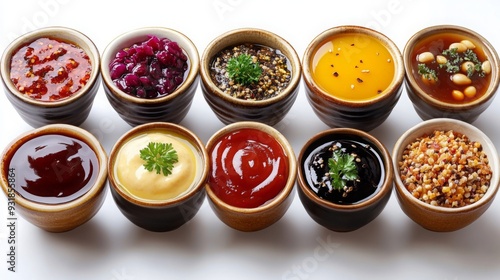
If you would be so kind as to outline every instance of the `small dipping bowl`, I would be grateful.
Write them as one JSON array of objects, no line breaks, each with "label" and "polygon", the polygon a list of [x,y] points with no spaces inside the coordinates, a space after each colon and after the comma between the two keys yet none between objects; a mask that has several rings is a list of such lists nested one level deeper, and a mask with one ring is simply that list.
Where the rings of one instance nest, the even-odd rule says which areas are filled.
[{"label": "small dipping bowl", "polygon": [[[499,171],[500,166],[499,157],[495,146],[485,134],[473,125],[460,120],[445,118],[435,118],[435,119],[424,121],[407,130],[397,141],[393,149],[392,155],[393,159],[393,165],[395,172],[395,186],[398,201],[401,208],[406,215],[416,223],[428,230],[439,232],[448,232],[458,230],[469,225],[479,218],[489,207],[493,201],[497,193],[500,180]],[[486,154],[492,173],[488,190],[479,200],[471,204],[460,207],[448,207],[437,205],[433,205],[417,198],[408,190],[401,178],[400,163],[403,159],[403,154],[406,148],[418,138],[427,135],[431,135],[435,130],[440,131],[447,131],[452,130],[456,133],[462,134],[468,137],[470,141],[474,141],[479,142],[482,146],[482,150]],[[450,184],[445,184],[441,187],[450,187]],[[443,170],[444,168],[438,167],[434,167],[438,170]],[[439,158],[441,153],[435,152]],[[466,165],[463,170],[470,168]],[[425,144],[420,145],[425,149]],[[440,163],[437,159],[434,163]],[[435,172],[439,175],[443,172]],[[422,166],[421,169],[426,168],[426,166]],[[415,173],[420,172],[415,169]],[[468,154],[464,151],[463,155]],[[428,168],[434,168],[432,165]]]},{"label": "small dipping bowl", "polygon": [[[300,151],[298,159],[298,191],[299,197],[306,211],[315,222],[328,229],[339,232],[347,232],[356,230],[366,225],[375,219],[385,207],[391,195],[393,186],[393,169],[391,157],[384,145],[373,136],[361,130],[349,128],[334,128],[320,132],[308,140]],[[367,186],[363,187],[363,192],[355,190],[343,197],[343,193],[331,188],[330,198],[322,198],[314,188],[318,187],[324,174],[330,172],[328,162],[330,152],[322,149],[328,149],[335,141],[349,141],[342,144],[342,149],[346,149],[343,155],[350,155],[354,152],[362,162],[357,166],[359,182],[373,181]],[[379,175],[362,176],[373,179],[363,180],[360,175],[369,173],[359,171],[361,165],[369,166],[366,170],[375,170]],[[330,181],[325,181],[325,185],[331,185]],[[346,183],[346,186],[352,186],[352,183]],[[370,157],[371,161],[365,160]],[[365,154],[371,156],[361,156]]]},{"label": "small dipping bowl", "polygon": [[[274,33],[264,30],[253,28],[243,28],[229,31],[220,35],[208,44],[203,53],[201,59],[200,75],[202,80],[201,85],[204,96],[208,104],[220,121],[225,124],[241,121],[255,121],[264,123],[273,126],[284,118],[295,102],[299,89],[301,74],[301,67],[300,60],[295,50],[286,40]],[[269,47],[277,50],[287,58],[288,62],[288,68],[291,73],[291,77],[287,86],[278,94],[272,97],[260,100],[250,99],[244,99],[231,96],[227,93],[223,92],[214,82],[211,76],[211,68],[214,58],[222,51],[231,47],[240,45],[243,44],[251,44]]]},{"label": "small dipping bowl", "polygon": [[[136,225],[149,231],[162,232],[169,231],[179,228],[194,217],[203,203],[206,195],[204,187],[208,173],[209,166],[208,157],[203,143],[193,132],[177,124],[162,122],[154,122],[137,126],[128,131],[116,142],[110,154],[108,168],[108,176],[113,198],[117,206],[126,218]],[[145,170],[143,165],[147,162],[140,158],[140,150],[146,148],[149,142],[171,144],[178,156],[178,162],[174,163],[171,175],[156,174],[154,169],[150,172]]]},{"label": "small dipping bowl", "polygon": [[[206,187],[210,205],[216,215],[223,223],[236,230],[248,232],[261,230],[270,226],[282,218],[291,204],[294,197],[293,192],[296,179],[296,161],[293,149],[285,137],[275,129],[268,125],[258,122],[242,121],[227,125],[212,135],[206,145],[211,164],[209,177]],[[251,195],[242,194],[251,191]],[[226,184],[231,181],[232,187]]]},{"label": "small dipping bowl", "polygon": [[399,100],[403,88],[404,68],[401,54],[397,46],[387,36],[368,28],[357,26],[338,26],[324,31],[314,38],[307,47],[302,60],[303,76],[307,97],[312,109],[322,122],[333,128],[342,127],[354,128],[366,131],[374,129],[386,120]]},{"label": "small dipping bowl", "polygon": [[[44,126],[21,134],[8,145],[3,152],[0,164],[0,181],[2,189],[8,200],[8,204],[15,206],[15,212],[32,224],[50,232],[62,232],[71,230],[83,224],[89,220],[98,212],[106,197],[107,167],[107,154],[97,139],[87,131],[75,126],[64,124],[53,124]],[[81,173],[85,174],[82,179]],[[66,182],[71,179],[71,183]]]},{"label": "small dipping bowl", "polygon": [[[496,94],[500,81],[499,58],[493,46],[483,37],[474,31],[460,26],[448,25],[437,25],[422,29],[416,33],[407,41],[403,54],[405,66],[405,82],[406,90],[415,110],[422,120],[426,120],[434,118],[451,118],[460,120],[470,123],[474,122],[491,104]],[[418,63],[424,64],[433,69],[437,67],[439,56],[443,57],[442,52],[450,48],[452,43],[461,43],[464,39],[468,42],[465,46],[467,51],[477,52],[477,57],[484,62],[485,59],[489,61],[489,73],[484,77],[490,81],[486,83],[484,78],[478,78],[478,72],[474,71],[472,78],[468,80],[473,82],[458,85],[454,83],[449,74],[445,76],[440,75],[437,83],[431,87],[426,85],[418,70]],[[469,86],[474,86],[472,98],[467,94]],[[467,71],[461,70],[455,75],[458,77],[463,74],[467,75]],[[429,53],[433,55],[428,62],[424,53]],[[444,73],[445,66],[439,71]],[[458,52],[464,54],[463,50]],[[454,100],[458,97],[460,101]],[[457,83],[461,83],[459,78]]]},{"label": "small dipping bowl", "polygon": [[[38,29],[22,35],[10,43],[6,48],[1,58],[0,73],[7,98],[12,104],[23,120],[31,126],[36,128],[47,124],[62,123],[78,126],[88,118],[101,81],[100,72],[100,55],[98,50],[94,44],[87,36],[76,30],[64,27],[55,26]],[[51,39],[69,44],[80,48],[85,52],[89,59],[91,68],[90,75],[84,85],[68,97],[55,100],[43,100],[28,96],[19,90],[11,79],[11,61],[15,54],[21,48],[37,40],[46,38]],[[67,59],[76,57],[70,57],[71,51],[66,54],[58,57],[59,62],[70,63]],[[77,71],[82,64],[70,71],[70,66],[63,67],[62,75]],[[49,71],[42,77],[55,76],[54,71]],[[56,94],[55,91],[49,91],[43,95],[51,94]],[[69,51],[68,45],[62,48]],[[47,51],[43,53],[47,56]],[[83,77],[83,72],[79,77]],[[38,54],[34,52],[34,56]]]},{"label": "small dipping bowl", "polygon": [[[162,27],[145,27],[126,32],[113,39],[107,46],[102,55],[102,61],[101,70],[104,88],[107,97],[111,105],[121,118],[131,126],[135,126],[151,122],[165,122],[180,123],[188,113],[192,103],[199,81],[199,56],[197,48],[191,40],[185,35],[175,30]],[[165,38],[177,43],[187,58],[188,67],[183,76],[184,80],[170,93],[154,98],[143,98],[128,94],[119,88],[113,81],[110,74],[110,64],[117,53],[125,48],[130,48],[135,44],[144,42],[152,36],[155,36],[160,39]],[[138,75],[143,75],[138,72],[134,72]]]}]

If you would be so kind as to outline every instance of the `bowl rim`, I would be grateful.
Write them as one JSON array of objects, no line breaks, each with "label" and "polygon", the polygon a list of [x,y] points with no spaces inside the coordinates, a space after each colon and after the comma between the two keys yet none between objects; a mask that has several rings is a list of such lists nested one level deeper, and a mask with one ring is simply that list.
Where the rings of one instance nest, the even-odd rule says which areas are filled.
[{"label": "bowl rim", "polygon": [[[404,79],[404,65],[402,54],[398,47],[389,37],[382,33],[373,29],[367,27],[355,25],[340,25],[324,30],[312,39],[306,48],[302,60],[303,76],[304,82],[310,90],[322,98],[334,103],[343,104],[347,104],[352,107],[364,107],[387,99],[396,94],[403,83]],[[315,54],[318,49],[331,38],[339,34],[345,34],[347,33],[362,34],[377,39],[390,53],[394,62],[395,70],[393,79],[386,89],[376,97],[362,100],[352,100],[341,98],[329,93],[318,85],[315,81],[312,74],[311,64]]]},{"label": "bowl rim", "polygon": [[[405,71],[405,79],[415,94],[426,103],[443,109],[454,110],[466,110],[480,105],[485,103],[489,100],[494,97],[500,83],[500,60],[496,51],[492,44],[485,38],[474,30],[458,25],[445,24],[443,25],[437,25],[429,26],[418,31],[411,36],[406,43],[403,52],[403,56]],[[444,102],[432,97],[425,93],[423,89],[419,87],[412,72],[411,54],[416,43],[420,40],[429,36],[439,34],[444,34],[446,33],[451,33],[460,35],[469,39],[480,45],[488,59],[492,65],[492,75],[489,87],[483,96],[471,102],[456,104]]]},{"label": "bowl rim", "polygon": [[[487,135],[478,128],[471,124],[460,120],[448,118],[435,118],[418,123],[410,128],[401,135],[396,142],[392,151],[393,167],[395,171],[394,179],[396,192],[405,197],[407,201],[416,205],[420,208],[426,209],[435,213],[466,213],[482,207],[490,202],[495,196],[498,191],[500,182],[500,175],[497,171],[500,166],[500,159],[494,144]],[[403,183],[399,175],[399,159],[406,145],[407,144],[426,133],[430,133],[435,130],[444,128],[446,130],[452,130],[464,134],[472,140],[480,142],[483,147],[487,146],[491,153],[487,155],[490,166],[493,172],[489,188],[485,195],[480,199],[474,203],[462,207],[452,208],[432,205],[421,201],[411,195],[409,191],[405,188]],[[470,137],[471,132],[480,139]]]},{"label": "bowl rim", "polygon": [[85,129],[73,125],[65,124],[49,124],[44,126],[27,131],[19,135],[8,144],[2,154],[0,165],[0,181],[3,191],[7,196],[9,188],[8,179],[2,170],[8,167],[6,164],[21,145],[29,140],[43,135],[54,134],[63,135],[76,138],[86,143],[93,151],[96,155],[99,163],[99,171],[95,182],[87,192],[72,200],[64,203],[54,204],[50,204],[42,203],[30,200],[23,197],[16,192],[15,199],[16,204],[32,211],[47,213],[54,213],[68,210],[83,206],[87,202],[97,196],[105,189],[107,178],[107,165],[108,157],[105,150],[97,138]]},{"label": "bowl rim", "polygon": [[[40,28],[21,35],[12,41],[5,49],[0,60],[1,60],[0,71],[3,83],[9,93],[16,98],[33,105],[42,107],[51,108],[64,106],[77,101],[87,94],[93,87],[100,77],[100,73],[101,57],[98,49],[92,40],[82,32],[72,28],[61,26],[50,26]],[[76,92],[68,97],[60,100],[52,101],[43,101],[31,98],[19,92],[10,79],[10,64],[12,56],[22,45],[29,44],[37,39],[47,37],[57,39],[74,44],[84,50],[90,58],[92,70],[90,78],[84,86]]]},{"label": "bowl rim", "polygon": [[[141,104],[146,106],[159,103],[168,102],[187,91],[196,80],[199,74],[200,60],[197,47],[189,37],[183,33],[175,29],[158,26],[148,26],[134,29],[124,32],[112,39],[105,48],[102,54],[101,73],[102,79],[105,84],[105,86],[109,88],[111,93],[119,98],[131,103]],[[165,37],[177,43],[181,48],[188,58],[189,65],[187,75],[182,83],[171,93],[161,97],[152,99],[142,98],[130,95],[124,92],[117,87],[111,79],[109,71],[109,63],[112,59],[118,50],[131,46],[132,44],[146,40],[151,34],[160,37]]]},{"label": "bowl rim", "polygon": [[[349,211],[363,209],[383,199],[387,195],[392,194],[394,173],[393,169],[391,156],[389,152],[382,142],[368,132],[353,128],[329,128],[331,129],[324,130],[310,137],[300,150],[298,160],[298,185],[308,199],[318,205],[328,209],[340,211]],[[358,203],[350,204],[339,204],[326,200],[320,198],[317,194],[313,192],[303,174],[303,162],[306,156],[305,151],[315,142],[329,135],[351,135],[362,138],[368,143],[376,147],[380,154],[385,173],[384,176],[384,181],[379,190],[370,197]]]},{"label": "bowl rim", "polygon": [[278,207],[283,203],[292,192],[295,186],[297,173],[295,153],[291,145],[283,134],[273,127],[266,124],[254,121],[239,121],[227,125],[218,130],[211,136],[207,142],[206,147],[207,152],[209,153],[214,144],[223,136],[231,132],[242,129],[249,128],[260,130],[274,137],[281,145],[288,158],[288,165],[289,169],[288,176],[286,183],[282,190],[273,198],[265,204],[251,208],[247,208],[234,206],[227,203],[217,196],[211,188],[208,179],[205,185],[207,195],[210,201],[226,211],[233,214],[254,215],[266,212]]},{"label": "bowl rim", "polygon": [[[175,206],[184,202],[195,196],[198,192],[203,190],[208,173],[209,167],[208,155],[204,145],[200,138],[192,131],[178,124],[166,122],[151,122],[133,127],[122,135],[114,144],[109,155],[108,166],[108,178],[110,187],[117,192],[120,197],[133,204],[142,207],[147,207],[158,208]],[[122,145],[135,136],[153,130],[155,131],[160,130],[177,133],[185,137],[185,140],[191,143],[198,151],[202,162],[201,167],[202,170],[196,183],[187,191],[171,199],[160,200],[144,199],[131,194],[120,187],[114,171],[114,167],[117,155]]]},{"label": "bowl rim", "polygon": [[[205,48],[202,54],[201,59],[200,75],[204,86],[208,88],[211,94],[229,103],[244,107],[264,107],[284,99],[291,95],[299,85],[302,73],[302,68],[298,54],[292,45],[284,38],[268,30],[257,28],[245,27],[227,31],[214,38]],[[214,55],[225,48],[233,46],[235,44],[226,44],[226,41],[241,36],[241,34],[247,35],[245,37],[250,39],[241,40],[238,44],[247,43],[255,43],[253,38],[259,38],[260,41],[264,41],[267,43],[256,42],[276,49],[276,45],[282,45],[285,49],[279,49],[287,58],[291,66],[292,75],[288,86],[280,93],[275,96],[261,100],[250,100],[237,98],[224,93],[217,87],[211,78],[209,66]]]}]

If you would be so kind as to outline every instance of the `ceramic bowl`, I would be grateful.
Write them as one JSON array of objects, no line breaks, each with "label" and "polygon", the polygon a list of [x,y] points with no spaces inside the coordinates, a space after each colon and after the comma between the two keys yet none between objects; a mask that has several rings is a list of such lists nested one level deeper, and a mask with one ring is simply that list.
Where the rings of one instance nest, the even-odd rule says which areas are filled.
[{"label": "ceramic bowl", "polygon": [[[488,137],[482,131],[470,124],[459,120],[444,118],[437,118],[419,123],[405,132],[397,141],[392,152],[393,162],[393,166],[395,170],[395,188],[399,204],[404,213],[416,223],[425,228],[432,231],[443,232],[455,231],[465,227],[477,220],[489,207],[493,201],[498,189],[500,178],[498,171],[499,169],[499,158],[494,145]],[[404,151],[408,145],[424,135],[430,135],[434,130],[442,131],[447,131],[451,130],[465,135],[472,141],[477,141],[482,145],[482,149],[487,156],[492,172],[489,188],[482,198],[476,202],[466,206],[450,208],[442,206],[435,206],[420,200],[413,196],[403,183],[400,174],[401,174],[399,164],[403,160],[402,156]]]},{"label": "ceramic bowl", "polygon": [[[393,187],[393,169],[391,157],[385,146],[373,136],[368,133],[361,130],[349,128],[332,128],[323,131],[310,138],[304,145],[299,153],[298,162],[298,193],[302,204],[306,211],[312,219],[320,225],[333,231],[342,232],[354,231],[366,225],[375,219],[384,209],[391,195]],[[356,197],[348,201],[341,202],[336,199],[326,199],[320,197],[317,192],[313,190],[317,184],[310,175],[311,160],[319,147],[324,147],[333,141],[340,141],[346,140],[364,144],[362,146],[373,148],[374,154],[378,154],[379,160],[372,165],[372,170],[379,170],[380,174],[380,178],[376,190],[371,194],[359,200]],[[335,189],[330,192],[337,192]],[[364,179],[358,177],[361,181]]]},{"label": "ceramic bowl", "polygon": [[[218,218],[225,224],[234,229],[241,231],[248,232],[261,230],[270,226],[282,218],[288,209],[292,202],[294,197],[294,187],[296,180],[296,161],[293,149],[290,144],[284,136],[271,126],[259,122],[247,121],[243,121],[230,124],[215,132],[207,142],[206,146],[211,162],[211,169],[206,188],[209,204]],[[249,207],[234,204],[231,202],[220,197],[214,189],[215,185],[212,180],[214,173],[215,164],[217,158],[213,152],[215,147],[225,136],[242,130],[243,129],[254,129],[267,134],[276,140],[282,148],[287,158],[288,172],[283,176],[281,181],[284,185],[273,198],[262,204]],[[247,138],[244,137],[231,145],[239,152],[231,159],[237,159],[239,154],[248,159],[255,156],[263,155],[270,151],[267,149],[245,149],[245,142]],[[263,161],[252,161],[257,169]],[[252,173],[252,170],[242,170],[243,175]],[[264,171],[258,173],[267,176],[272,174]],[[217,176],[218,179],[224,176]],[[265,187],[269,190],[268,185]]]},{"label": "ceramic bowl", "polygon": [[[313,110],[320,120],[331,128],[342,127],[354,128],[366,131],[374,129],[385,121],[398,101],[402,92],[404,75],[404,68],[401,54],[397,46],[387,36],[368,28],[357,26],[339,26],[325,30],[314,38],[307,47],[302,60],[303,72],[303,79],[305,86],[307,98]],[[328,90],[318,82],[314,75],[315,68],[318,62],[319,53],[327,47],[328,42],[340,36],[355,35],[360,34],[359,38],[355,37],[349,46],[335,47],[330,49],[333,55],[345,56],[345,62],[350,68],[339,74],[335,68],[336,61],[330,64],[333,80],[350,74],[359,78],[345,81],[351,87],[347,91],[360,88],[368,83],[372,83],[384,75],[384,73],[376,73],[377,67],[375,66],[367,70],[362,63],[362,59],[356,60],[352,59],[351,54],[358,53],[368,53],[362,49],[374,43],[366,43],[365,34],[369,38],[373,38],[388,50],[389,55],[379,58],[384,60],[376,63],[394,64],[394,76],[387,78],[385,88],[374,89],[372,95],[358,99],[350,97],[347,92],[345,96],[335,95],[328,91],[341,91],[340,84]],[[345,54],[340,53],[345,50]],[[346,75],[345,71],[350,71]]]},{"label": "ceramic bowl", "polygon": [[[55,124],[43,126],[21,134],[8,145],[3,152],[0,164],[0,181],[3,191],[8,199],[8,204],[14,206],[15,210],[15,214],[18,214],[29,222],[49,232],[62,232],[71,230],[83,224],[92,218],[98,211],[104,202],[106,195],[107,171],[107,154],[97,139],[87,131],[75,126],[64,124]],[[87,144],[95,155],[98,163],[97,170],[95,173],[95,181],[86,192],[82,193],[70,200],[59,203],[45,203],[29,198],[18,191],[21,187],[25,186],[24,178],[33,178],[23,176],[22,171],[27,172],[27,168],[16,169],[11,166],[12,158],[24,143],[42,136],[53,136],[55,135],[62,135],[77,139]],[[65,177],[68,170],[67,166],[61,166],[55,161],[46,161],[46,164],[54,167],[54,173],[58,176]],[[84,160],[85,152],[82,152],[77,155]],[[26,161],[25,166],[31,165]],[[56,173],[60,171],[63,173]]]},{"label": "ceramic bowl", "polygon": [[[403,52],[403,56],[405,65],[405,85],[407,93],[413,105],[415,110],[422,120],[427,120],[433,118],[451,118],[460,120],[471,123],[476,120],[481,113],[485,111],[492,102],[496,94],[500,80],[499,59],[494,47],[483,37],[474,31],[460,26],[446,25],[437,25],[422,29],[413,35],[407,42]],[[485,55],[491,64],[490,82],[482,96],[472,101],[459,104],[446,101],[442,101],[430,96],[429,92],[420,86],[414,74],[418,72],[413,65],[417,58],[413,56],[415,48],[425,39],[434,36],[446,35],[451,34],[458,37],[461,40],[466,39],[472,42],[478,48],[482,49]],[[436,47],[438,52],[447,47],[445,46]]]},{"label": "ceramic bowl", "polygon": [[[101,70],[104,88],[107,97],[111,105],[121,118],[131,126],[160,121],[176,123],[180,123],[188,113],[192,103],[199,81],[199,56],[197,48],[191,40],[185,35],[178,31],[172,29],[161,27],[145,27],[126,32],[118,36],[109,43],[102,54],[102,61]],[[188,59],[188,68],[184,74],[184,81],[172,92],[162,97],[149,99],[136,97],[128,94],[118,88],[112,80],[110,74],[110,63],[113,59],[118,51],[130,47],[134,44],[147,40],[151,36],[155,36],[159,38],[167,38],[178,43],[184,52]]]},{"label": "ceramic bowl", "polygon": [[[86,120],[91,110],[95,96],[100,86],[100,55],[98,50],[94,44],[87,36],[76,30],[64,27],[57,27],[51,27],[41,28],[25,34],[12,41],[6,48],[1,58],[0,71],[1,76],[7,98],[12,104],[24,121],[33,127],[39,127],[47,124],[60,123],[64,123],[78,126]],[[67,98],[54,101],[44,101],[29,97],[19,91],[10,78],[12,56],[23,46],[41,38],[51,38],[69,43],[73,43],[83,49],[89,57],[91,64],[91,75],[87,82],[83,87]]]},{"label": "ceramic bowl", "polygon": [[[117,206],[126,218],[139,227],[152,231],[159,232],[170,231],[180,227],[192,219],[196,214],[203,203],[206,195],[204,187],[208,173],[209,166],[208,157],[204,145],[198,137],[191,131],[177,124],[162,122],[155,122],[136,126],[121,136],[112,149],[109,157],[108,170],[108,175],[112,196]],[[143,185],[143,182],[136,183],[131,181],[125,182],[121,182],[117,170],[119,154],[127,142],[135,138],[153,133],[158,132],[163,134],[174,135],[182,139],[181,141],[189,144],[195,156],[194,160],[197,170],[189,188],[185,191],[171,198],[165,198],[147,197],[134,194],[127,189],[132,187],[136,188],[153,189],[153,184]],[[171,180],[170,187],[162,190],[158,190],[155,195],[160,195],[170,189],[175,188],[185,179],[181,178],[179,181]],[[136,186],[127,186],[131,182]],[[131,171],[135,173],[140,171]]]},{"label": "ceramic bowl", "polygon": [[[203,53],[201,59],[200,75],[202,80],[201,85],[204,96],[208,104],[220,121],[225,124],[241,121],[255,121],[264,123],[273,126],[284,118],[291,108],[295,101],[299,90],[299,83],[301,75],[301,69],[300,60],[294,48],[283,38],[269,31],[253,28],[243,28],[229,31],[220,35],[208,44]],[[267,46],[279,50],[287,57],[291,74],[291,78],[287,87],[282,92],[275,96],[267,99],[257,100],[243,99],[230,96],[218,88],[211,77],[211,65],[214,58],[218,53],[227,48],[245,43],[249,43]]]}]

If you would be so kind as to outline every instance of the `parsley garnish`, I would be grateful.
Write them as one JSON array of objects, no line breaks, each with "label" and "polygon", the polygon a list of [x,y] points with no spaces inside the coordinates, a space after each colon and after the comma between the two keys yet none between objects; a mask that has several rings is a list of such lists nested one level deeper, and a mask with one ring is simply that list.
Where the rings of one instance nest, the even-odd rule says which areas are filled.
[{"label": "parsley garnish", "polygon": [[227,71],[229,75],[229,78],[240,84],[245,85],[249,85],[258,81],[262,72],[262,70],[258,63],[254,63],[251,56],[246,54],[241,54],[228,60],[227,67]]},{"label": "parsley garnish", "polygon": [[144,166],[146,170],[151,171],[156,170],[157,174],[163,173],[164,176],[168,176],[172,173],[173,165],[178,162],[178,157],[177,153],[173,147],[171,143],[164,143],[150,142],[146,147],[140,150],[140,158],[145,161]]},{"label": "parsley garnish", "polygon": [[424,76],[425,79],[430,80],[438,80],[436,72],[434,69],[431,69],[423,63],[419,63],[421,64],[418,64],[418,72],[419,74]]},{"label": "parsley garnish", "polygon": [[328,160],[329,172],[333,189],[340,191],[342,191],[346,185],[347,181],[350,181],[358,179],[358,172],[357,167],[355,162],[355,158],[353,155],[347,154],[338,149],[333,152],[333,156]]}]

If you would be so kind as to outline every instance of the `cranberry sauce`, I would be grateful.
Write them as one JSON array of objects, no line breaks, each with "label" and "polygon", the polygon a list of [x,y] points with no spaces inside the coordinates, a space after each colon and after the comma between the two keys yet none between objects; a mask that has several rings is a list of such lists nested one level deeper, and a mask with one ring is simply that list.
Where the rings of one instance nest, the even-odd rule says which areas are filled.
[{"label": "cranberry sauce", "polygon": [[87,192],[96,181],[98,170],[98,160],[94,151],[84,142],[75,138],[62,135],[53,134],[40,136],[29,140],[20,146],[11,159],[9,166],[14,172],[18,183],[15,188],[16,192],[21,196],[32,201],[49,204],[57,204],[71,201],[81,196]]},{"label": "cranberry sauce", "polygon": [[211,160],[211,171],[209,177],[210,186],[216,195],[225,202],[233,206],[247,208],[253,208],[264,204],[278,195],[285,186],[288,178],[288,158],[279,142],[267,133],[254,129],[242,129],[227,134],[219,139],[209,153]]},{"label": "cranberry sauce", "polygon": [[[355,204],[363,201],[375,194],[383,183],[384,174],[383,163],[381,157],[377,151],[368,144],[364,143],[362,139],[350,140],[352,137],[348,135],[333,139],[321,139],[312,144],[308,151],[303,155],[307,156],[302,164],[303,164],[304,175],[310,188],[321,198],[337,204]],[[356,180],[345,180],[345,187],[341,190],[334,189],[332,185],[332,179],[330,175],[329,161],[333,156],[335,150],[340,150],[345,154],[353,156],[358,175]]]}]

